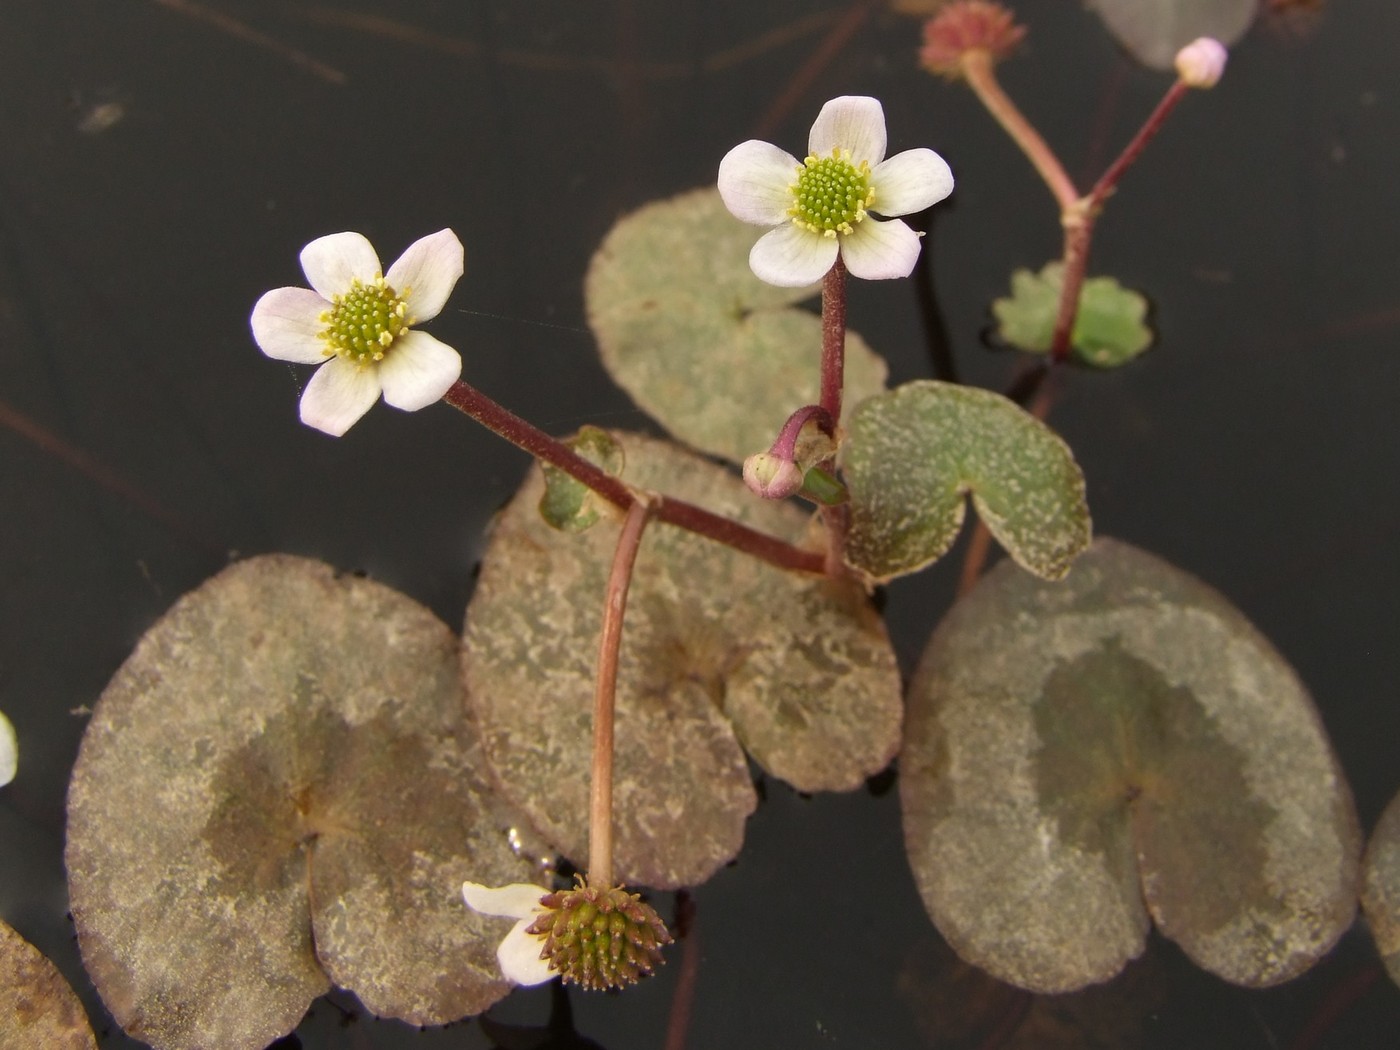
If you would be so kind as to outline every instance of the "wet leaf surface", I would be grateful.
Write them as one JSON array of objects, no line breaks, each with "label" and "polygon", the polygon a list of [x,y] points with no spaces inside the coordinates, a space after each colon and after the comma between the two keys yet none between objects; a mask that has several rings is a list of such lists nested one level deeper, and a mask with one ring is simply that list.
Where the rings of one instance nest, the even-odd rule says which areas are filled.
[{"label": "wet leaf surface", "polygon": [[1199,37],[1213,37],[1229,47],[1240,39],[1253,21],[1259,7],[1257,0],[1091,0],[1090,6],[1097,11],[1112,35],[1138,60],[1149,67],[1165,70],[1172,69],[1177,50]]},{"label": "wet leaf surface", "polygon": [[70,788],[67,861],[72,909],[86,966],[109,1009],[127,1032],[160,1048],[260,1048],[294,1028],[312,999],[335,983],[353,991],[372,1012],[421,1024],[440,1024],[484,1009],[507,992],[493,955],[503,924],[468,913],[458,895],[463,879],[493,884],[524,880],[533,870],[511,853],[501,829],[506,822],[477,771],[481,752],[464,717],[455,636],[425,609],[386,587],[293,556],[269,555],[237,563],[180,600],[146,635],[106,689],[85,734]]},{"label": "wet leaf surface", "polygon": [[848,563],[878,582],[919,570],[944,555],[961,529],[968,493],[980,518],[1016,561],[1041,576],[1059,578],[1089,541],[1090,522],[1084,496],[1084,479],[1069,449],[1053,431],[1008,400],[993,392],[934,381],[916,381],[864,402],[852,416],[842,465],[851,500],[851,526],[846,555]]},{"label": "wet leaf surface", "polygon": [[1180,570],[1121,542],[1099,539],[1062,584],[1043,584],[1004,561],[958,604],[935,632],[911,688],[900,774],[906,843],[922,896],[934,922],[962,957],[1005,980],[1036,991],[1059,992],[1106,980],[1141,952],[1150,921],[1202,967],[1240,985],[1265,986],[1296,976],[1325,952],[1353,920],[1360,835],[1348,790],[1304,686],[1268,642],[1221,596]]},{"label": "wet leaf surface", "polygon": [[[818,289],[776,288],[757,279],[748,267],[749,250],[763,231],[730,216],[715,189],[702,189],[648,204],[620,220],[594,255],[585,283],[586,308],[606,369],[643,409],[681,441],[736,463],[769,447],[792,411],[818,400],[821,347],[820,317],[792,305],[810,298]],[[858,334],[847,330],[845,396],[848,407],[883,389],[887,368]]]},{"label": "wet leaf surface", "polygon": [[[1078,312],[1071,335],[1072,359],[1100,368],[1117,367],[1139,356],[1152,343],[1153,333],[1144,323],[1149,305],[1143,295],[1122,287],[1113,277],[1088,278],[1082,285]],[[998,323],[997,336],[1010,345],[1031,352],[1046,353],[1051,349],[1063,283],[1063,263],[1056,261],[1047,263],[1038,274],[1020,268],[1012,274],[1012,295],[993,302],[992,311]]]},{"label": "wet leaf surface", "polygon": [[1392,979],[1400,985],[1400,795],[1396,795],[1386,808],[1370,840],[1363,865],[1362,906],[1379,952]]},{"label": "wet leaf surface", "polygon": [[96,1043],[84,1010],[76,995],[51,962],[7,924],[0,922],[0,1047],[41,1050],[95,1050]]},{"label": "wet leaf surface", "polygon": [[[671,525],[652,523],[644,535],[628,603],[622,646],[616,722],[616,867],[627,882],[665,888],[701,883],[737,853],[755,798],[744,750],[769,772],[803,791],[851,789],[887,764],[898,742],[901,713],[897,667],[884,628],[859,588],[786,573]],[[607,521],[580,535],[551,531],[534,510],[543,483],[534,471],[496,523],[467,620],[462,669],[488,757],[503,789],[562,852],[578,862],[586,858],[592,703],[601,612],[618,526]],[[807,518],[794,507],[758,500],[731,474],[668,443],[619,433],[626,456],[625,482],[696,502],[770,533],[790,538],[802,536]]]}]

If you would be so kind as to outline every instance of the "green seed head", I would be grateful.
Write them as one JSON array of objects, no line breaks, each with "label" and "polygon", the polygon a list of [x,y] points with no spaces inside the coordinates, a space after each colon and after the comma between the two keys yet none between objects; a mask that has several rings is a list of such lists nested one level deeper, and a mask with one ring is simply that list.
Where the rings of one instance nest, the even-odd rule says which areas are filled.
[{"label": "green seed head", "polygon": [[594,991],[636,983],[641,976],[648,975],[662,962],[661,947],[672,940],[663,921],[640,897],[619,887],[600,889],[581,882],[575,889],[547,894],[541,902],[546,909],[526,931],[546,938],[541,955],[566,983],[571,981]]},{"label": "green seed head", "polygon": [[809,156],[798,170],[796,181],[791,188],[795,204],[787,211],[795,224],[816,233],[831,237],[852,232],[855,224],[863,220],[874,201],[874,193],[870,185],[870,168],[868,162],[862,161],[859,166],[852,164],[849,150],[833,149],[831,155],[823,157]]},{"label": "green seed head", "polygon": [[324,355],[345,357],[362,365],[383,359],[385,352],[397,338],[409,329],[413,320],[408,316],[405,299],[386,283],[382,276],[376,275],[372,282],[364,284],[357,278],[352,280],[350,291],[333,296],[331,308],[321,314],[320,321],[326,326],[320,336],[325,343]]}]

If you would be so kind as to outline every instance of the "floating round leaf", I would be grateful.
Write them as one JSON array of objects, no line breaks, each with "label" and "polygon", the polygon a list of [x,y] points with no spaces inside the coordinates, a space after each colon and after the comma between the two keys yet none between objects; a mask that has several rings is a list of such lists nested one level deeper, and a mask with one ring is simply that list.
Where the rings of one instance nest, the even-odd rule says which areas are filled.
[{"label": "floating round leaf", "polygon": [[964,497],[969,491],[981,520],[1018,563],[1044,577],[1059,578],[1089,541],[1090,525],[1082,475],[1068,447],[1052,430],[1005,398],[988,391],[933,381],[916,381],[864,402],[852,416],[842,464],[851,500],[851,527],[845,556],[849,564],[878,582],[919,570],[943,555],[955,540],[964,516]]},{"label": "floating round leaf", "polygon": [[41,1050],[95,1050],[96,1043],[81,1003],[53,964],[6,923],[0,922],[0,1047]]},{"label": "floating round leaf", "polygon": [[[822,327],[818,316],[791,305],[811,296],[814,289],[778,288],[758,280],[749,269],[748,254],[754,239],[753,229],[730,216],[716,190],[710,187],[649,204],[619,220],[595,254],[586,277],[585,296],[589,322],[597,338],[605,368],[642,408],[683,442],[738,463],[769,446],[794,408],[818,401]],[[883,389],[887,366],[854,332],[847,331],[845,394],[848,406]]]},{"label": "floating round leaf", "polygon": [[276,554],[237,563],[179,601],[147,634],[107,687],[86,730],[70,788],[67,860],[72,910],[85,963],[108,1008],[127,1031],[159,1048],[261,1048],[293,1028],[313,998],[335,983],[354,991],[371,1011],[420,1024],[444,1023],[484,1009],[509,991],[494,961],[499,925],[466,912],[458,892],[463,879],[496,884],[528,879],[532,868],[511,854],[489,791],[475,771],[481,752],[464,716],[455,637],[430,612],[384,586],[336,573],[319,562]]},{"label": "floating round leaf", "polygon": [[[755,798],[743,749],[772,774],[805,791],[850,789],[887,764],[898,742],[901,713],[897,668],[883,626],[858,587],[785,572],[671,525],[652,522],[643,538],[629,597],[621,648],[616,722],[615,841],[617,874],[628,883],[670,887],[700,883],[737,853]],[[551,530],[534,511],[543,484],[534,470],[496,523],[467,619],[463,660],[470,704],[500,786],[563,853],[580,861],[586,856],[591,712],[601,612],[618,526],[605,521],[583,534]],[[735,476],[666,442],[616,434],[626,453],[625,482],[642,489],[665,491],[784,538],[802,535],[807,518],[794,507],[755,499]]]},{"label": "floating round leaf", "polygon": [[1391,979],[1400,985],[1400,795],[1397,795],[1386,808],[1368,846],[1363,866],[1362,907]]},{"label": "floating round leaf", "polygon": [[1238,40],[1250,26],[1260,6],[1257,0],[1091,0],[1090,6],[1096,10],[1114,37],[1143,64],[1156,69],[1169,70],[1179,49],[1200,36],[1212,37],[1229,46]]},{"label": "floating round leaf", "polygon": [[[1118,367],[1139,356],[1152,343],[1152,332],[1144,322],[1148,307],[1146,299],[1138,293],[1124,288],[1112,277],[1101,277],[1086,279],[1081,288],[1079,306],[1071,336],[1072,358],[1100,368]],[[991,309],[998,322],[998,336],[1008,344],[1027,351],[1045,353],[1051,348],[1063,284],[1063,262],[1049,262],[1037,275],[1021,268],[1012,274],[1012,296],[995,300]]]},{"label": "floating round leaf", "polygon": [[1355,909],[1359,833],[1348,789],[1306,691],[1283,659],[1235,608],[1196,579],[1126,544],[1100,539],[1077,562],[1066,582],[1046,585],[1004,561],[956,605],[934,634],[911,688],[900,768],[906,846],[924,902],[939,929],[963,958],[1010,982],[1040,992],[1061,992],[1107,979],[1141,951],[1150,920],[1202,967],[1236,983],[1262,987],[1297,975],[1323,954],[1350,925]]}]

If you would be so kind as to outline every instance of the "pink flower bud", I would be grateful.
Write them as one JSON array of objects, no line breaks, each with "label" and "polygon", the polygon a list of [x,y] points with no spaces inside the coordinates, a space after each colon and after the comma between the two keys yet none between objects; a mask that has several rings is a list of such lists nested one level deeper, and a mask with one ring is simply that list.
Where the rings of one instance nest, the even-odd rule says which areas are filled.
[{"label": "pink flower bud", "polygon": [[1182,82],[1189,87],[1207,89],[1215,86],[1223,75],[1228,55],[1226,48],[1217,40],[1207,37],[1200,37],[1181,49],[1175,58],[1175,67]]},{"label": "pink flower bud", "polygon": [[746,485],[757,495],[766,499],[783,499],[795,494],[802,488],[804,473],[792,460],[784,459],[769,452],[764,452],[748,457],[744,464],[743,475]]}]

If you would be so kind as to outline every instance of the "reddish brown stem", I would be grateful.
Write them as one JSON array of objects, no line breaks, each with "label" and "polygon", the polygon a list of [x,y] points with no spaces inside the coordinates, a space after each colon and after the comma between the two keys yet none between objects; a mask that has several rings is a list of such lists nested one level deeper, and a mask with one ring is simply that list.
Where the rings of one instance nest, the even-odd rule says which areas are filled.
[{"label": "reddish brown stem", "polygon": [[[562,470],[617,507],[625,511],[637,502],[637,496],[624,483],[574,452],[571,448],[519,417],[463,381],[459,381],[443,396],[446,402],[527,453]],[[787,570],[822,574],[826,560],[821,553],[805,550],[684,501],[657,494],[650,499],[653,518],[694,532]]]},{"label": "reddish brown stem", "polygon": [[824,277],[822,287],[822,346],[820,407],[826,410],[833,424],[840,427],[844,379],[844,362],[846,319],[845,267],[838,253],[835,263]]},{"label": "reddish brown stem", "polygon": [[593,746],[590,795],[590,851],[587,878],[589,885],[610,888],[613,884],[613,823],[612,802],[615,705],[619,655],[626,601],[641,539],[652,509],[645,500],[637,499],[629,508],[619,535],[607,586],[597,668],[593,717]]}]

